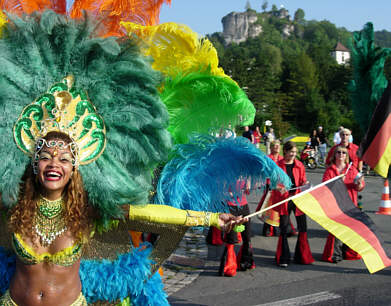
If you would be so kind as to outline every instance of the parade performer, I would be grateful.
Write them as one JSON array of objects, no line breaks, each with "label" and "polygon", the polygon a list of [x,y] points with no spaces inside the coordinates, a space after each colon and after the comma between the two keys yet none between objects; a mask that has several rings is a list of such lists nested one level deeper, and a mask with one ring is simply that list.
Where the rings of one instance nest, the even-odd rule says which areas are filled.
[{"label": "parade performer", "polygon": [[[238,268],[241,271],[245,271],[248,269],[254,269],[255,265],[253,257],[253,252],[251,244],[251,221],[249,220],[245,225],[245,229],[241,233],[242,245],[237,257],[234,249],[235,245],[238,241],[235,231],[226,234],[224,238],[225,244],[225,248],[220,261],[219,276],[235,276]],[[250,187],[247,181],[242,180],[238,180],[237,187],[241,192],[241,196],[234,198],[232,193],[231,196],[231,201],[227,201],[231,213],[236,216],[245,216],[250,214],[250,211],[246,195],[250,193]]]},{"label": "parade performer", "polygon": [[[289,221],[289,215],[292,210],[295,214],[299,233],[295,251],[294,259],[296,263],[305,264],[311,264],[314,260],[312,256],[307,237],[307,228],[306,215],[301,212],[295,205],[292,200],[274,208],[280,215],[280,234],[276,254],[276,264],[282,267],[286,267],[289,265],[291,256],[287,239],[288,235]],[[292,183],[292,191],[278,190],[274,190],[272,196],[273,203],[276,203],[300,192],[300,187],[308,183],[305,174],[305,169],[302,163],[296,159],[297,150],[295,142],[289,141],[284,144],[283,149],[284,159],[279,161],[278,164],[290,178]]]},{"label": "parade performer", "polygon": [[[136,44],[130,38],[102,37],[96,33],[106,33],[105,26],[87,15],[75,20],[48,10],[20,18],[11,14],[2,29],[0,44],[2,69],[0,73],[0,87],[2,92],[0,104],[4,116],[0,130],[2,141],[0,152],[2,157],[0,190],[2,197],[2,210],[8,220],[1,218],[2,246],[12,245],[16,258],[9,250],[0,249],[0,281],[1,305],[13,305],[37,302],[50,304],[81,305],[99,300],[114,302],[130,296],[133,304],[154,305],[167,303],[158,274],[153,274],[155,263],[161,264],[159,254],[151,254],[151,249],[145,246],[122,255],[112,262],[80,261],[84,249],[99,223],[106,227],[111,220],[128,218],[132,223],[153,224],[173,224],[174,232],[192,226],[231,226],[236,218],[228,214],[207,213],[181,210],[161,205],[128,205],[148,203],[151,168],[167,156],[170,146],[170,136],[166,130],[167,116],[164,105],[160,102],[156,87],[160,75],[151,69],[147,60],[139,54]],[[100,253],[93,249],[89,253]]]},{"label": "parade performer", "polygon": [[[347,188],[348,193],[353,202],[356,206],[358,205],[357,196],[357,192],[363,190],[365,186],[365,183],[362,176],[357,179],[355,179],[359,172],[355,167],[349,167],[349,150],[344,146],[338,146],[334,151],[331,160],[331,165],[326,170],[323,176],[323,182],[341,174],[346,173],[346,174],[343,180]],[[322,260],[325,261],[336,263],[343,259],[354,260],[361,259],[361,256],[340,241],[331,234],[329,234],[323,251]]]},{"label": "parade performer", "polygon": [[[278,212],[277,212],[273,210],[268,210],[262,215],[262,219],[264,222],[263,231],[263,235],[269,237],[274,235],[275,236],[279,236],[279,217]],[[277,164],[283,158],[280,154],[280,142],[277,138],[276,140],[272,141],[270,145],[270,147],[271,153],[267,156],[270,158]],[[266,207],[267,207],[273,204],[269,202],[268,202]],[[257,210],[259,209],[262,207],[258,207]],[[266,196],[265,194],[265,198],[266,200]]]}]

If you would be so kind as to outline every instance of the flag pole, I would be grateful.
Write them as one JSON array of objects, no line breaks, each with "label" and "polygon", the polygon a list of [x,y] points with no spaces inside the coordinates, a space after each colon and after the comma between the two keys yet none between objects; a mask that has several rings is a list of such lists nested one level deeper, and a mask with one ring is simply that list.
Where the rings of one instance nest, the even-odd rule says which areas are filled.
[{"label": "flag pole", "polygon": [[319,184],[311,188],[292,196],[277,203],[265,208],[253,213],[243,217],[244,218],[250,218],[261,214],[268,210],[269,210],[282,204],[286,202],[302,196],[305,194],[310,192],[325,185],[329,183],[345,176],[345,174],[340,174],[342,175],[337,176]]}]

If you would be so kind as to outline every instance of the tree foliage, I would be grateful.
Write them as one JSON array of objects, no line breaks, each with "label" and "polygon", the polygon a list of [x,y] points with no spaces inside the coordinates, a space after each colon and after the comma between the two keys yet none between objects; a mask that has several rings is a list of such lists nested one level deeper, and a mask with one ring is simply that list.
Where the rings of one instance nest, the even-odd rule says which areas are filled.
[{"label": "tree foliage", "polygon": [[[301,8],[296,11],[293,19],[282,16],[283,9],[279,10],[275,5],[267,12],[268,1],[264,1],[262,6],[263,12],[259,13],[257,23],[261,25],[263,30],[258,37],[249,39],[242,43],[238,44],[225,45],[221,35],[217,33],[209,36],[219,53],[220,64],[229,75],[244,89],[257,110],[255,121],[255,125],[262,126],[266,120],[272,120],[276,133],[281,137],[291,130],[297,130],[307,134],[315,126],[322,125],[327,133],[332,135],[340,125],[353,129],[355,140],[359,142],[361,135],[351,110],[350,97],[347,87],[353,75],[352,67],[348,65],[339,65],[331,55],[338,41],[349,48],[352,34],[344,28],[339,28],[334,24],[326,20],[321,21],[305,20],[305,13]],[[377,38],[384,45],[391,44],[391,34],[385,31],[375,33],[375,43]],[[391,76],[391,60],[387,60],[385,67],[385,73],[387,77]],[[289,36],[283,34],[283,29],[288,25],[293,25],[293,30]]]}]

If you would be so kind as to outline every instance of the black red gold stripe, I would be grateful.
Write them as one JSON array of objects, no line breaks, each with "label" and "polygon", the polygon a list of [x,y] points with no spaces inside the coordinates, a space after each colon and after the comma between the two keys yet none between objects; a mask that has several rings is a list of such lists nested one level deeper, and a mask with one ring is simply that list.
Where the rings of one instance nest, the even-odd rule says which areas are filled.
[{"label": "black red gold stripe", "polygon": [[383,241],[371,219],[356,207],[348,195],[346,185],[339,179],[328,184],[318,188],[298,198],[293,200],[299,209],[335,236],[361,255],[370,273],[373,273],[391,265],[391,259],[383,247]]}]

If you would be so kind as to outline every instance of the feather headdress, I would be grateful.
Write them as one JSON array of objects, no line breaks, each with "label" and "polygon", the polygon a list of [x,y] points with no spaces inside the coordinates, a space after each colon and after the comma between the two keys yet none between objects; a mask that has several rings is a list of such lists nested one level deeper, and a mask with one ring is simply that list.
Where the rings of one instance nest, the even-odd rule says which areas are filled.
[{"label": "feather headdress", "polygon": [[99,209],[103,217],[108,218],[115,216],[118,211],[118,205],[143,203],[147,201],[151,179],[151,170],[156,164],[165,159],[170,148],[171,138],[166,129],[168,122],[168,115],[164,106],[160,101],[156,87],[160,80],[160,75],[151,69],[148,60],[141,55],[136,44],[127,38],[118,41],[114,38],[101,38],[94,35],[98,24],[87,16],[76,21],[50,11],[46,11],[23,18],[9,15],[9,21],[4,28],[5,35],[0,41],[0,63],[2,67],[0,74],[0,107],[3,115],[0,133],[2,140],[0,155],[3,161],[0,166],[0,190],[4,204],[10,208],[18,199],[19,181],[29,160],[13,143],[12,126],[25,106],[32,102],[67,75],[73,75],[76,87],[85,90],[105,123],[107,140],[106,147],[99,159],[88,165],[80,167],[85,187],[88,192],[91,203]]}]

